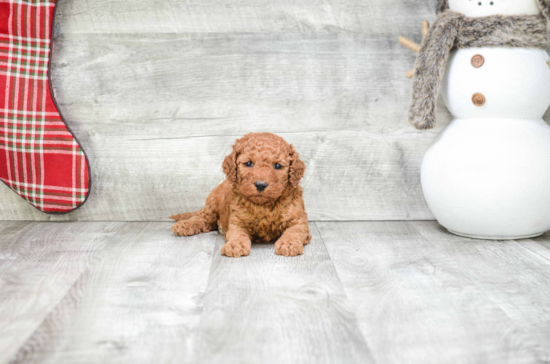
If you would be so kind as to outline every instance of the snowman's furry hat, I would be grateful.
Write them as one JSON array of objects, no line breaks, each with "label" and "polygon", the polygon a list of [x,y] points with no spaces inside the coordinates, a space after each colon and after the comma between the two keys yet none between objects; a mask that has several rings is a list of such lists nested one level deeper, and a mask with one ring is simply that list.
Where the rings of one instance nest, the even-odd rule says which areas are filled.
[{"label": "snowman's furry hat", "polygon": [[550,0],[539,0],[539,1],[543,15],[548,19],[550,19]]},{"label": "snowman's furry hat", "polygon": [[[548,19],[550,19],[550,0],[538,0],[539,3],[542,11],[542,14]],[[436,4],[436,13],[438,14],[445,11],[449,9],[448,0],[435,0]]]},{"label": "snowman's furry hat", "polygon": [[438,14],[444,11],[449,9],[448,0],[435,0],[436,4],[436,13]]}]

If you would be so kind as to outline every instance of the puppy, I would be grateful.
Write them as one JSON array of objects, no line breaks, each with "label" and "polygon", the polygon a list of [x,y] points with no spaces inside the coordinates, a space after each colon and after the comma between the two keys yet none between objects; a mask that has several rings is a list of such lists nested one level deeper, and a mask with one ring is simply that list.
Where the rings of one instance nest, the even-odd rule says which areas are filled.
[{"label": "puppy", "polygon": [[178,222],[172,226],[174,233],[184,237],[219,229],[227,241],[220,252],[225,255],[231,257],[247,256],[250,252],[252,242],[275,242],[275,251],[277,255],[294,256],[302,254],[304,246],[311,241],[301,188],[299,183],[304,174],[306,167],[293,147],[280,137],[270,133],[251,133],[236,141],[231,154],[226,157],[223,163],[223,170],[227,179],[210,193],[203,208],[196,212],[170,216]]}]

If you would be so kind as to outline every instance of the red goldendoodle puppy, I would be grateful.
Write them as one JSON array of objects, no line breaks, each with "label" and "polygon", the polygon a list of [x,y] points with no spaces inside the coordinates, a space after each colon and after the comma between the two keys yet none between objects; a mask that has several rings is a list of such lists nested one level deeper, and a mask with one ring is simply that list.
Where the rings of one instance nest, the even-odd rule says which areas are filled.
[{"label": "red goldendoodle puppy", "polygon": [[196,212],[171,216],[177,223],[173,225],[173,232],[184,237],[219,229],[226,239],[226,243],[221,249],[222,254],[232,257],[246,256],[250,253],[252,241],[263,242],[275,242],[275,252],[280,255],[291,256],[302,254],[304,245],[311,241],[301,188],[299,183],[305,172],[305,165],[294,148],[279,136],[269,133],[251,133],[236,141],[231,154],[226,157],[223,163],[223,169],[227,179],[209,194],[205,207]]}]

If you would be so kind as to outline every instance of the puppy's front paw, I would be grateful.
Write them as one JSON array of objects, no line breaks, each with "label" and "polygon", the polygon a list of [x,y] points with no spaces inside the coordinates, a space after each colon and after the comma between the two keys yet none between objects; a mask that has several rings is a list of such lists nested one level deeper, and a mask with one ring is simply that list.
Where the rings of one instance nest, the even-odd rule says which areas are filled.
[{"label": "puppy's front paw", "polygon": [[278,240],[275,244],[275,253],[278,255],[282,255],[288,257],[296,256],[302,254],[304,248],[303,244],[298,242],[282,241]]},{"label": "puppy's front paw", "polygon": [[229,257],[238,257],[245,256],[249,255],[251,248],[250,243],[244,242],[237,240],[228,240],[221,250],[221,253]]},{"label": "puppy's front paw", "polygon": [[176,223],[172,226],[172,228],[173,232],[177,235],[182,236],[190,236],[195,235],[199,233],[192,224],[186,221],[181,221]]}]

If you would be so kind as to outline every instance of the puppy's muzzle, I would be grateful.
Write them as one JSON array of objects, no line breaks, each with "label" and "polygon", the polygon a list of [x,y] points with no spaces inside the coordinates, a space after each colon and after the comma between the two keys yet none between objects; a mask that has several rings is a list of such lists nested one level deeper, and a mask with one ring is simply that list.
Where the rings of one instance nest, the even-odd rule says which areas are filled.
[{"label": "puppy's muzzle", "polygon": [[268,184],[267,182],[261,181],[256,181],[254,184],[256,188],[259,192],[263,191],[267,188]]}]

